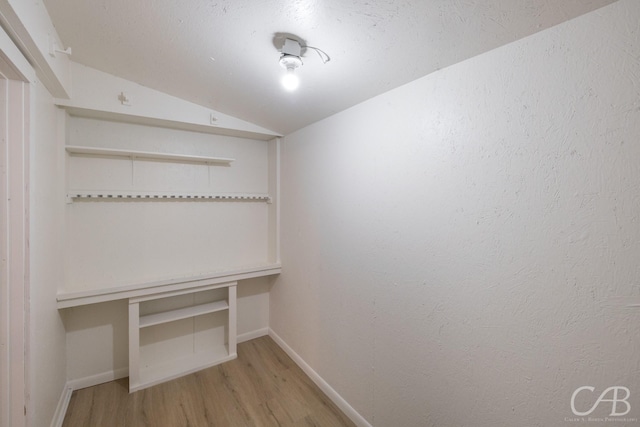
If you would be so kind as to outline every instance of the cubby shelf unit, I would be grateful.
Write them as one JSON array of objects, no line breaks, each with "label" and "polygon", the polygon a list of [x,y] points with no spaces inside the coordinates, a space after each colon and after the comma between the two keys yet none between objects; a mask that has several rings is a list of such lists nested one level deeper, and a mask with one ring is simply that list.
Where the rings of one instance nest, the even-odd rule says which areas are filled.
[{"label": "cubby shelf unit", "polygon": [[[236,292],[237,282],[229,282],[170,292],[163,292],[129,299],[129,391],[133,392],[209,367],[237,358],[236,307]],[[193,346],[185,347],[182,356],[160,362],[145,360],[141,349],[142,345],[141,336],[144,330],[160,327],[169,323],[194,318],[194,323],[196,317],[219,312],[226,312],[226,341],[206,343],[205,350],[196,351],[195,340]],[[177,297],[186,296],[194,296],[211,290],[221,290],[226,291],[226,298],[203,304],[195,304],[185,307],[141,315],[141,306],[146,303],[170,300]],[[195,323],[193,327],[195,333]]]}]

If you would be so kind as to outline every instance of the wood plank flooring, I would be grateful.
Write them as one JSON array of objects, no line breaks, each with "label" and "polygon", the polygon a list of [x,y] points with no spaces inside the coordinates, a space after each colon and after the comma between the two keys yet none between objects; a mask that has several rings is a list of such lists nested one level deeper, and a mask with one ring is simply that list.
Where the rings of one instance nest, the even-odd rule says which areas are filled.
[{"label": "wood plank flooring", "polygon": [[323,393],[270,337],[262,337],[238,345],[238,359],[165,383],[132,394],[128,394],[128,380],[124,379],[76,391],[72,395],[64,422],[62,427],[137,427],[142,426],[165,427],[198,427],[202,426],[241,427],[300,427],[305,426],[332,427],[355,426]]}]

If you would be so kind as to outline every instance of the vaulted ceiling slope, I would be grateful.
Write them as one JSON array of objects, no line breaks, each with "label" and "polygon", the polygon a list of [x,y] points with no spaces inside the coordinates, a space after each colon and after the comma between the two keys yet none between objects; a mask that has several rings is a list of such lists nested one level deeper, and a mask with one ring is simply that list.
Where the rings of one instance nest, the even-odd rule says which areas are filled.
[{"label": "vaulted ceiling slope", "polygon": [[[74,61],[285,134],[289,133],[374,96],[440,69],[612,3],[617,0],[194,0],[43,0],[65,46],[72,46]],[[279,66],[278,38],[283,34],[297,35],[308,45],[319,47],[331,56],[331,61],[324,65],[314,51],[307,49],[299,75],[301,82],[298,91],[286,92],[279,83],[284,70]]]}]

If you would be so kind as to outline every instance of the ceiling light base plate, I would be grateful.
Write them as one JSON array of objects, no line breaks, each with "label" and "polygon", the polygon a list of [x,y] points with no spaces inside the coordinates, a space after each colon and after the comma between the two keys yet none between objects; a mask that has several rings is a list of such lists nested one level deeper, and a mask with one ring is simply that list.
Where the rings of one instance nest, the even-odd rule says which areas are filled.
[{"label": "ceiling light base plate", "polygon": [[282,67],[288,70],[294,70],[298,68],[303,65],[302,60],[299,56],[288,54],[283,54],[280,59],[279,62]]},{"label": "ceiling light base plate", "polygon": [[300,43],[296,40],[288,38],[286,38],[281,51],[283,55],[291,55],[299,57],[301,56],[302,50]]}]

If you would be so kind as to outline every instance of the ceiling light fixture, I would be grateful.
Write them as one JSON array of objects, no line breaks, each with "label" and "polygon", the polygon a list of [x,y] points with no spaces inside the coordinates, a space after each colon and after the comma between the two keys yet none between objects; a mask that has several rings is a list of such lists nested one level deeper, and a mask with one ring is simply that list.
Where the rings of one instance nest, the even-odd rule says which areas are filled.
[{"label": "ceiling light fixture", "polygon": [[281,81],[286,90],[293,91],[299,86],[299,79],[295,72],[295,70],[303,65],[301,57],[301,47],[299,42],[295,40],[287,38],[282,48],[282,53],[279,62],[282,67],[286,69],[286,73],[283,77]]},{"label": "ceiling light fixture", "polygon": [[303,65],[302,59],[298,56],[290,55],[287,54],[282,56],[280,60],[280,65],[286,69],[286,74],[282,78],[281,82],[286,89],[291,91],[296,89],[299,85],[299,79],[295,72],[296,69]]},{"label": "ceiling light fixture", "polygon": [[279,62],[282,67],[286,69],[286,73],[282,78],[281,82],[286,90],[293,91],[299,86],[299,79],[295,71],[303,65],[302,56],[302,49],[312,49],[316,51],[324,64],[330,61],[330,57],[323,51],[317,48],[310,46],[302,46],[299,41],[290,38],[286,38],[283,45]]}]

